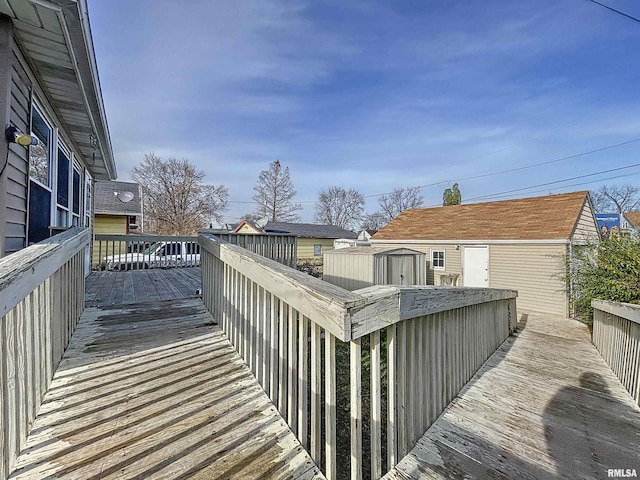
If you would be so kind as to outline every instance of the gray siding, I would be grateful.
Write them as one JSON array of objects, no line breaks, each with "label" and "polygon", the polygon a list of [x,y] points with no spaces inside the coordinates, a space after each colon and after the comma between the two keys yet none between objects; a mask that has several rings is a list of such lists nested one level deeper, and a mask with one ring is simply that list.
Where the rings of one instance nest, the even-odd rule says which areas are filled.
[{"label": "gray siding", "polygon": [[374,285],[373,257],[369,255],[345,255],[333,254],[331,252],[324,254],[323,275],[323,279],[332,284],[351,291]]},{"label": "gray siding", "polygon": [[[11,143],[9,153],[6,174],[5,223],[5,255],[14,252],[24,247],[26,240],[28,176],[28,149]],[[15,42],[12,42],[9,122],[25,132],[30,130],[29,118],[30,80],[20,61],[22,55]]]}]

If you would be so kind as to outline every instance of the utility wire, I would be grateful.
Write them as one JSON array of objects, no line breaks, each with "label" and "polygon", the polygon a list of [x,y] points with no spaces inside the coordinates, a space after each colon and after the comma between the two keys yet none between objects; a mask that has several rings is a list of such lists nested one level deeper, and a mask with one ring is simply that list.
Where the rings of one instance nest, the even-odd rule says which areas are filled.
[{"label": "utility wire", "polygon": [[629,19],[636,22],[640,23],[640,19],[616,9],[609,6],[601,3],[595,0],[586,0],[588,1],[604,8]]},{"label": "utility wire", "polygon": [[[429,184],[417,186],[420,189],[445,184],[449,184],[453,182],[459,182],[500,175],[537,167],[550,164],[573,159],[593,154],[634,143],[640,142],[640,137],[627,141],[572,155],[562,157],[550,160],[499,171],[495,172],[482,174],[450,180],[443,180]],[[254,201],[229,201],[228,204],[254,204]],[[385,192],[387,193],[372,194],[364,196],[364,198],[372,198],[379,197],[393,192]],[[294,203],[307,204],[314,204],[319,202],[309,200]]]}]

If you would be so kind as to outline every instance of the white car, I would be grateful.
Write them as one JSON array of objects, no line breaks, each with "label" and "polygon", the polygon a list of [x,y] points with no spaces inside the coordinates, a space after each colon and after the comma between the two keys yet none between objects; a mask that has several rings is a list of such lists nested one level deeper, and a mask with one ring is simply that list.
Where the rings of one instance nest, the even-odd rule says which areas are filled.
[{"label": "white car", "polygon": [[172,267],[200,266],[200,247],[196,241],[180,241],[172,242],[162,241],[154,243],[141,252],[136,252],[107,256],[103,258],[102,269],[111,270],[121,270]]}]

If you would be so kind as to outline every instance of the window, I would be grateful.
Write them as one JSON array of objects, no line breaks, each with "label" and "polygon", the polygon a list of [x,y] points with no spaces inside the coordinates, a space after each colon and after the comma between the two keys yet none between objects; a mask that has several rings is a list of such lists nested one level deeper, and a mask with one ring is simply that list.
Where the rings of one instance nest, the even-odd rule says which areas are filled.
[{"label": "window", "polygon": [[320,244],[314,244],[314,256],[318,256],[322,255],[322,245]]},{"label": "window", "polygon": [[37,109],[32,106],[32,134],[39,139],[38,145],[31,145],[29,148],[29,174],[31,178],[37,181],[43,186],[50,187],[50,159],[51,153],[50,148],[52,137],[52,129]]},{"label": "window", "polygon": [[80,168],[75,162],[73,167],[72,184],[72,226],[80,226],[80,209],[81,187],[81,177]]},{"label": "window", "polygon": [[92,209],[93,205],[92,200],[92,179],[88,172],[85,176],[85,209],[84,213],[85,217],[84,226],[88,228],[92,227],[93,210]]},{"label": "window", "polygon": [[445,270],[445,250],[431,250],[431,268],[434,270]]},{"label": "window", "polygon": [[57,207],[56,226],[65,227],[69,226],[69,201],[70,197],[69,192],[70,188],[70,153],[59,143],[57,151],[57,180],[56,189]]}]

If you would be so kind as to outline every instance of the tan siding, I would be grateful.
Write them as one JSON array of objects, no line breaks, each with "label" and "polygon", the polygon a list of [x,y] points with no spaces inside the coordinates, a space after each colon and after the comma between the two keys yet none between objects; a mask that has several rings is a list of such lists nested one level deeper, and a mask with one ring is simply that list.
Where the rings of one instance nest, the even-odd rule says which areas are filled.
[{"label": "tan siding", "polygon": [[[456,245],[418,244],[399,244],[392,242],[375,242],[375,246],[394,247],[404,247],[424,253],[426,258],[426,284],[431,285],[440,285],[440,275],[455,274],[461,276],[462,272],[461,255],[461,250],[456,250]],[[435,270],[431,269],[431,250],[445,250],[445,270]],[[460,277],[457,284],[461,285],[461,279]]]},{"label": "tan siding", "polygon": [[314,256],[314,244],[322,244],[322,252],[333,250],[333,239],[328,239],[298,238],[297,255],[297,260],[304,259],[322,259],[322,255],[320,256]]},{"label": "tan siding", "polygon": [[336,255],[329,254],[324,255],[323,276],[323,280],[351,291],[374,285],[373,262],[373,257],[368,255]]},{"label": "tan siding", "polygon": [[594,219],[592,209],[589,202],[586,201],[578,219],[572,241],[577,244],[583,244],[589,242],[597,241],[599,237],[598,232],[597,224]]},{"label": "tan siding", "polygon": [[564,284],[559,277],[563,274],[564,257],[566,250],[566,245],[497,245],[489,245],[489,287],[494,288],[514,289],[518,291],[517,306],[519,311],[530,312],[536,312],[563,316],[567,316],[567,297]]}]

